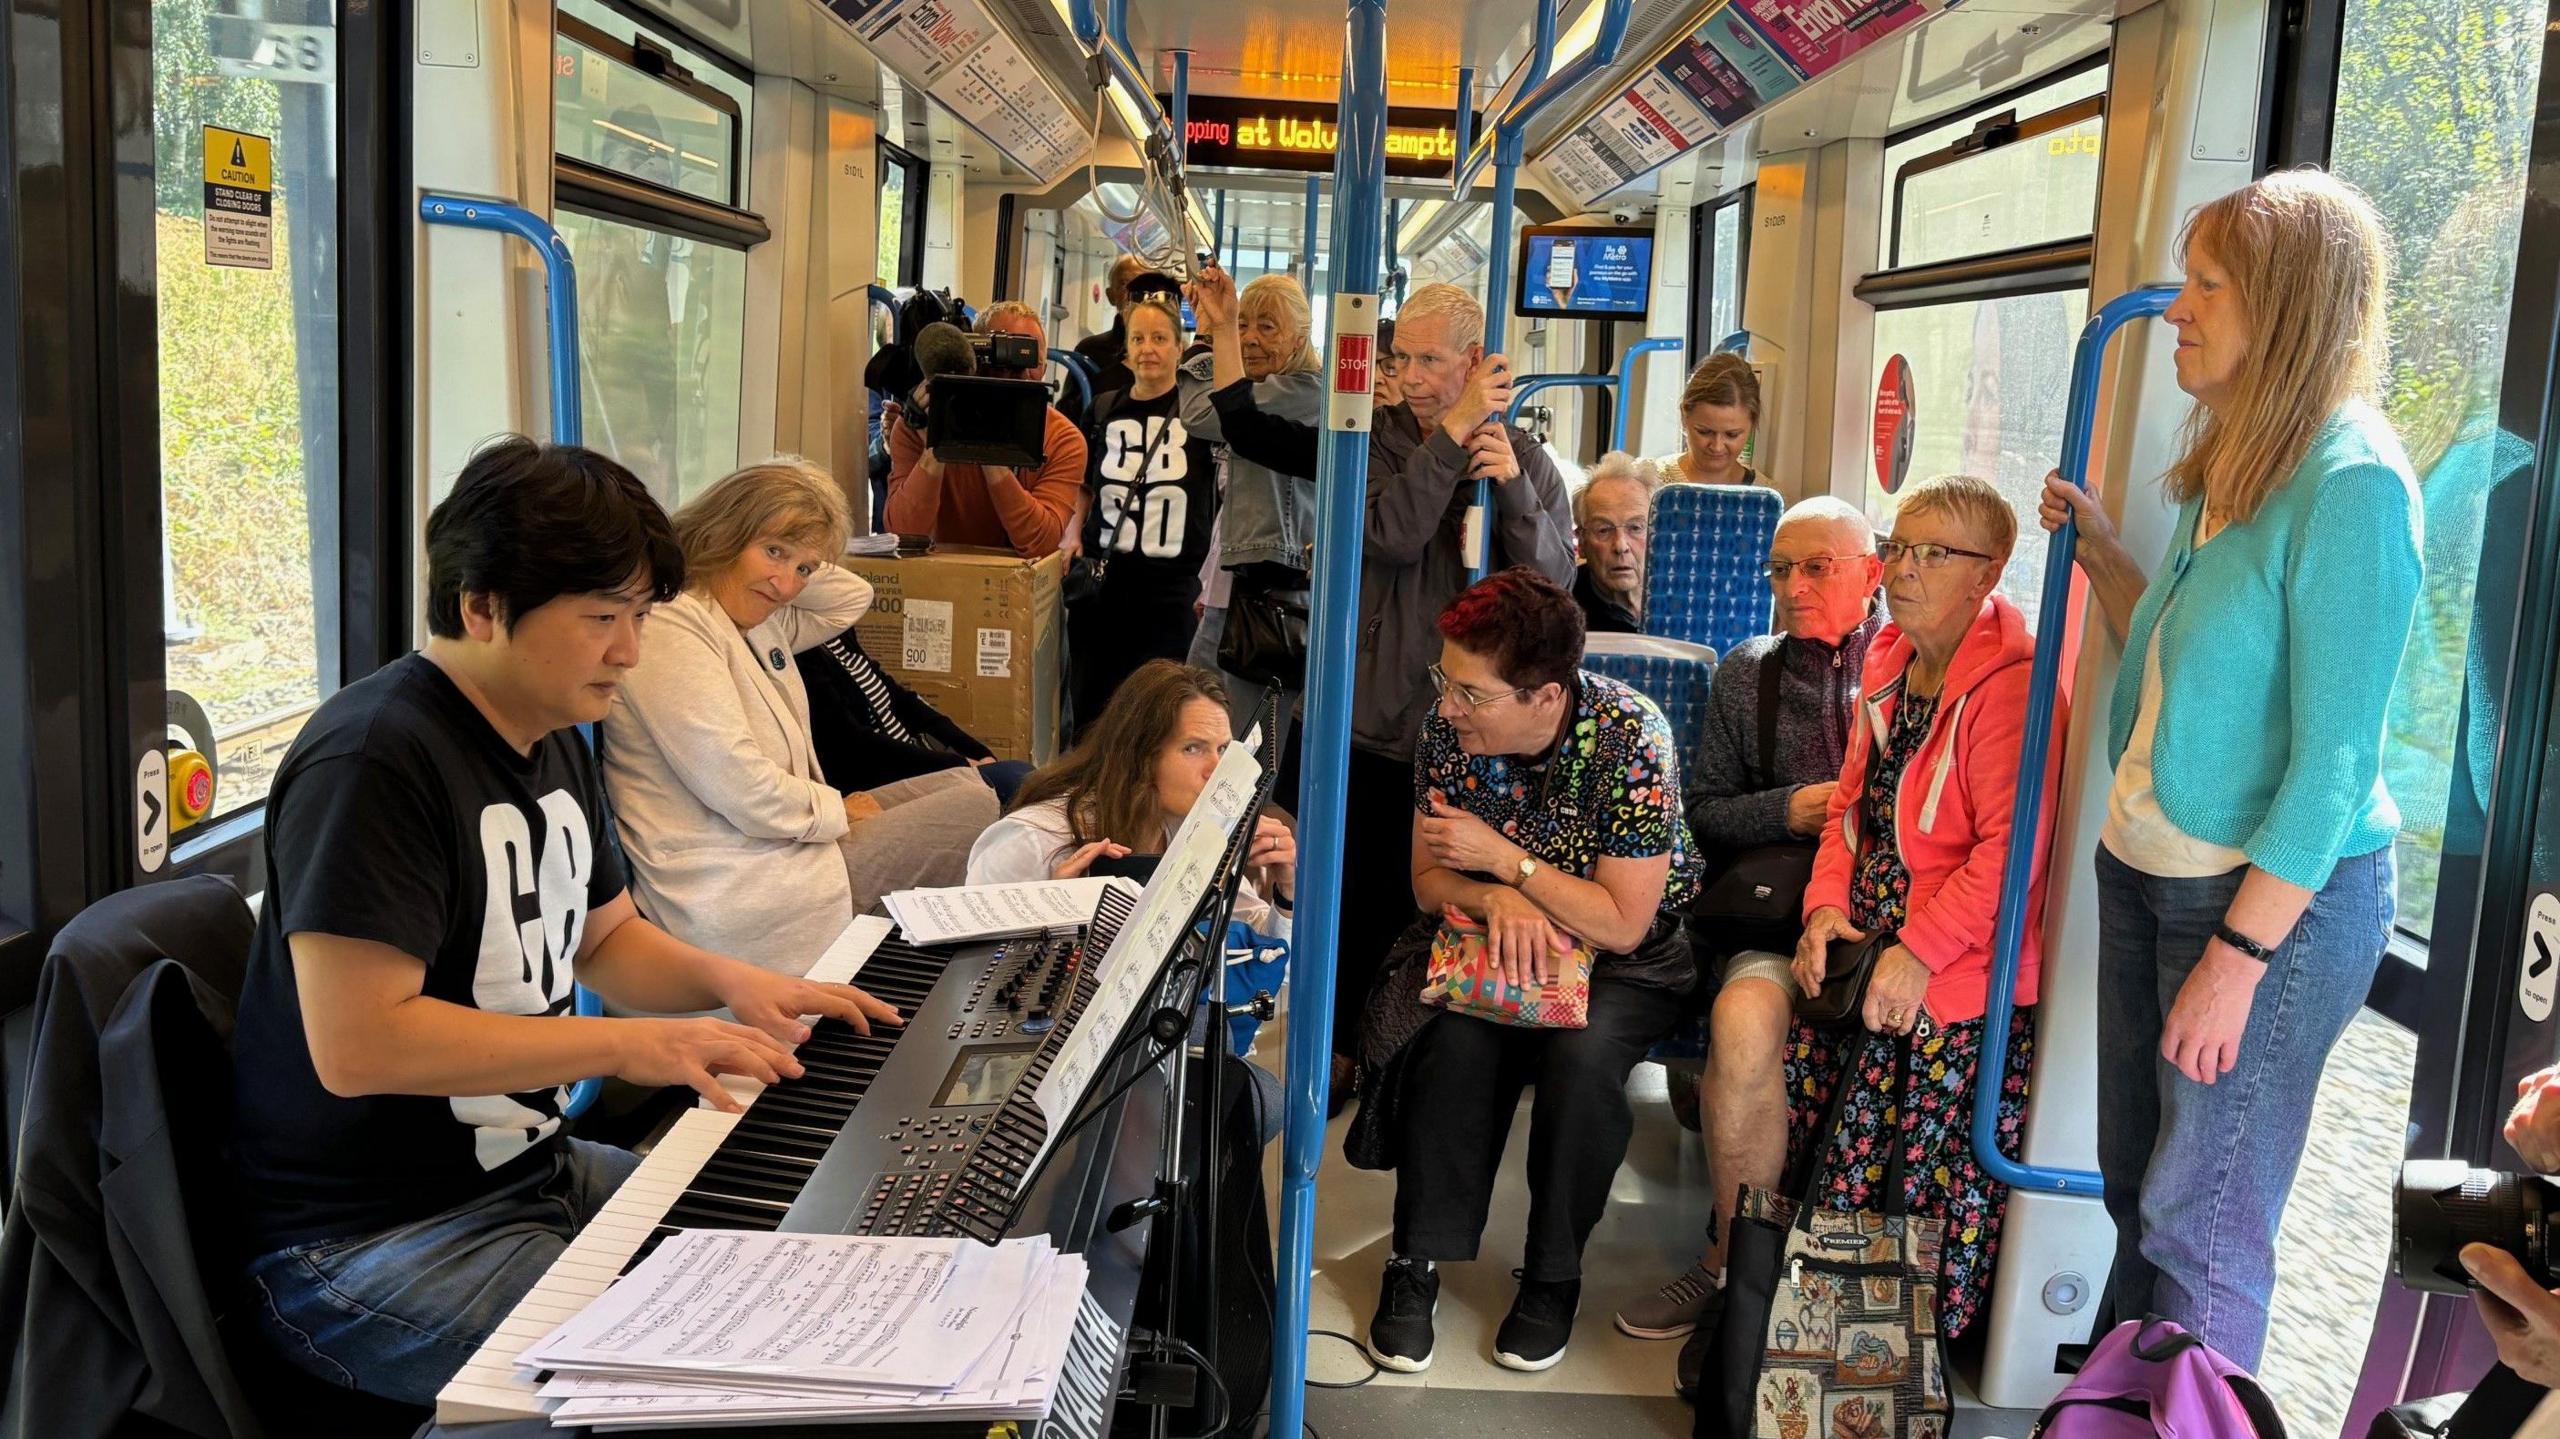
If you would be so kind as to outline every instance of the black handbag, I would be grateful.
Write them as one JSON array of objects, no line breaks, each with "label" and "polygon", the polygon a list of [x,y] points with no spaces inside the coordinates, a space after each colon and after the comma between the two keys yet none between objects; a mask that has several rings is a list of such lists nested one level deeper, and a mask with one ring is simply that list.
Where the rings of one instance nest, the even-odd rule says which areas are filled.
[{"label": "black handbag", "polygon": [[[1726,953],[1755,950],[1791,955],[1802,932],[1802,907],[1817,853],[1817,845],[1794,841],[1755,846],[1737,852],[1709,882],[1691,908],[1703,938]],[[1781,651],[1774,649],[1764,658],[1760,672],[1758,730],[1762,788],[1777,787],[1775,765],[1782,670]]]},{"label": "black handbag", "polygon": [[1302,691],[1305,687],[1309,614],[1304,575],[1297,575],[1295,588],[1284,588],[1240,570],[1230,593],[1217,659],[1220,668],[1239,679],[1279,689]]},{"label": "black handbag", "polygon": [[1835,940],[1829,945],[1824,980],[1817,996],[1796,995],[1795,1015],[1816,1028],[1837,1029],[1861,1023],[1865,994],[1880,955],[1898,941],[1894,932],[1884,930],[1859,941]]}]

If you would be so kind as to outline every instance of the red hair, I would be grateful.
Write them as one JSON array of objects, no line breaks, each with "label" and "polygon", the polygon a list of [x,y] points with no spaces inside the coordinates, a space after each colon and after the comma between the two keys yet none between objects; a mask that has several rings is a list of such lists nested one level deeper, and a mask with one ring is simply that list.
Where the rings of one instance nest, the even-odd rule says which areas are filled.
[{"label": "red hair", "polygon": [[1443,639],[1492,662],[1506,683],[1531,690],[1547,684],[1568,685],[1579,666],[1586,631],[1580,608],[1569,593],[1543,574],[1527,566],[1517,566],[1486,577],[1457,596],[1436,620]]}]

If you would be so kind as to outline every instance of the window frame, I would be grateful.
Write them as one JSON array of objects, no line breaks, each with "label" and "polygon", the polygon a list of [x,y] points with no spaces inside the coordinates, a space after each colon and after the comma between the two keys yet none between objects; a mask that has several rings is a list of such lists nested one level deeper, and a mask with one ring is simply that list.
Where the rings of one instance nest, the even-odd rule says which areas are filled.
[{"label": "window frame", "polygon": [[[28,1003],[50,937],[84,907],[124,887],[202,874],[223,874],[248,894],[264,888],[264,799],[176,839],[156,873],[140,870],[134,827],[138,754],[165,739],[167,678],[162,618],[162,507],[153,133],[127,87],[153,83],[151,0],[114,0],[98,6],[11,12],[22,42],[49,27],[54,44],[8,46],[0,120],[0,308],[18,337],[0,364],[0,413],[13,440],[0,447],[0,512],[21,523],[0,525],[0,677],[23,698],[0,703],[0,1013]],[[314,598],[336,605],[338,634],[316,655],[324,697],[409,649],[412,231],[406,22],[378,7],[348,6],[337,16],[338,466],[335,513],[315,517]],[[58,117],[58,130],[23,123],[32,116]],[[47,615],[79,616],[73,624],[39,623]]]},{"label": "window frame", "polygon": [[[727,169],[730,185],[726,202],[709,199],[608,170],[579,158],[557,152],[555,136],[555,193],[562,169],[574,166],[592,188],[594,176],[607,176],[641,192],[658,192],[668,198],[659,202],[673,215],[704,206],[748,217],[761,230],[762,220],[739,203],[748,197],[745,164],[748,121],[733,96],[700,80],[680,59],[701,58],[690,54],[682,57],[643,34],[634,41],[622,40],[563,10],[555,15],[555,35],[569,39],[683,95],[727,114],[732,122]],[[607,212],[599,218],[623,219],[628,217]],[[726,244],[712,236],[695,236]],[[555,194],[556,202],[568,203]]]},{"label": "window frame", "polygon": [[[1887,271],[1900,270],[1906,188],[1911,179],[2092,119],[2104,119],[2107,95],[2103,92],[2019,120],[2014,107],[1984,116],[1967,136],[1959,137],[1943,149],[1913,157],[1898,166],[1892,181]],[[2082,71],[2077,70],[2040,80],[2038,89],[2051,87]],[[2093,239],[2095,214],[2093,203],[2090,234]]]},{"label": "window frame", "polygon": [[[1719,256],[1715,227],[1723,211],[1739,208],[1736,272],[1736,290],[1747,293],[1756,199],[1756,181],[1692,210],[1690,308],[1687,331],[1687,362],[1694,366],[1729,336],[1709,333],[1715,302],[1715,280]],[[1742,314],[1742,294],[1735,295],[1735,314]]]},{"label": "window frame", "polygon": [[907,293],[923,288],[924,215],[930,183],[929,163],[886,138],[877,141],[879,174],[885,194],[887,172],[894,166],[903,176],[899,250],[897,273],[889,277],[892,289]]}]

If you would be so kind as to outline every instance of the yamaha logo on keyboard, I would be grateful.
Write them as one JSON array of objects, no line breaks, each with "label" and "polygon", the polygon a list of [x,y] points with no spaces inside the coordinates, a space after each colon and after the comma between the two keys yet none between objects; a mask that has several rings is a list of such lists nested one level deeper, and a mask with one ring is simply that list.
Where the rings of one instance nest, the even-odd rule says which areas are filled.
[{"label": "yamaha logo on keyboard", "polygon": [[1037,1439],[1103,1439],[1116,1398],[1122,1337],[1119,1326],[1088,1289],[1081,1301],[1078,1317],[1055,1394],[1051,1415],[1038,1428]]}]

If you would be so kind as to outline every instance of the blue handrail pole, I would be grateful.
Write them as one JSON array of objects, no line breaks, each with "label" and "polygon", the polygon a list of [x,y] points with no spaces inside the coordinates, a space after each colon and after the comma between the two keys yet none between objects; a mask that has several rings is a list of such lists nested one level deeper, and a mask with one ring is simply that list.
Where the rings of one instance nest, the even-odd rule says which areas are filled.
[{"label": "blue handrail pole", "polygon": [[[424,223],[516,235],[531,244],[545,263],[548,297],[550,394],[552,437],[557,444],[583,444],[583,415],[575,263],[566,241],[546,219],[518,206],[432,193],[421,196],[419,213]],[[601,1077],[589,1077],[571,1086],[561,1109],[566,1119],[583,1114],[601,1091]],[[573,988],[574,1013],[594,1018],[604,1013],[601,995],[579,984]]]},{"label": "blue handrail pole", "polygon": [[1455,203],[1463,199],[1465,186],[1456,180],[1471,151],[1474,142],[1472,100],[1475,84],[1476,66],[1463,65],[1457,68],[1454,128],[1453,192],[1450,202]]},{"label": "blue handrail pole", "polygon": [[1060,365],[1066,376],[1073,381],[1079,400],[1079,410],[1089,410],[1091,402],[1091,380],[1084,357],[1071,350],[1051,346],[1047,351],[1047,358]]},{"label": "blue handrail pole", "polygon": [[[1346,805],[1348,753],[1371,411],[1370,393],[1334,394],[1320,449],[1317,542],[1309,640],[1307,719],[1302,733],[1305,805],[1300,814],[1301,861],[1286,1071],[1281,1208],[1269,1433],[1296,1439],[1303,1424],[1317,1176],[1324,1142]],[[1381,252],[1374,242],[1383,212],[1386,120],[1386,0],[1347,0],[1344,77],[1330,242],[1333,259],[1329,369],[1337,386],[1346,375],[1341,358],[1365,341],[1373,353]]]},{"label": "blue handrail pole", "polygon": [[1318,222],[1321,205],[1320,176],[1310,173],[1305,182],[1305,213],[1301,228],[1302,240],[1301,251],[1302,285],[1311,299],[1316,293],[1314,270],[1316,251],[1315,229]]},{"label": "blue handrail pole", "polygon": [[1632,394],[1638,364],[1646,355],[1683,350],[1686,343],[1684,339],[1665,337],[1648,337],[1631,344],[1621,358],[1617,372],[1617,394],[1612,449],[1624,451],[1627,447],[1632,407]]},{"label": "blue handrail pole", "polygon": [[574,446],[583,442],[577,291],[574,261],[567,243],[545,218],[511,204],[432,193],[421,196],[419,211],[423,222],[514,235],[530,243],[543,260],[548,284],[548,314],[550,334],[550,397],[553,440]]},{"label": "blue handrail pole", "polygon": [[[1506,341],[1511,277],[1511,220],[1515,210],[1517,173],[1526,147],[1522,130],[1506,123],[1497,130],[1483,346],[1487,355],[1501,352]],[[1481,580],[1488,571],[1493,547],[1492,481],[1480,477],[1475,483],[1469,524],[1478,541],[1478,548],[1469,558],[1469,582]],[[1551,30],[1555,0],[1542,0],[1542,22]]]},{"label": "blue handrail pole", "polygon": [[[2032,1165],[2008,1159],[1998,1148],[1998,1116],[2034,856],[2045,839],[2040,826],[2077,530],[2068,522],[2050,536],[2013,816],[2004,868],[1976,1083],[1971,1139],[1976,1161],[1994,1178],[2017,1189],[2094,1198],[2103,1196],[2101,1177],[2093,1172]],[[2085,326],[2077,343],[2063,433],[2060,471],[2066,480],[2086,491],[2100,381],[2107,344],[2127,323],[2163,314],[2178,293],[2176,287],[2154,285],[2110,300]]]},{"label": "blue handrail pole", "polygon": [[1223,186],[1215,192],[1213,223],[1209,246],[1213,255],[1218,251],[1226,233],[1226,216],[1227,190]]},{"label": "blue handrail pole", "polygon": [[1734,331],[1714,347],[1713,353],[1737,353],[1746,357],[1751,339],[1751,332],[1746,329]]},{"label": "blue handrail pole", "polygon": [[[1499,115],[1486,117],[1484,130],[1472,136],[1473,144],[1460,144],[1458,159],[1452,175],[1451,196],[1453,202],[1465,199],[1484,166],[1498,159],[1497,145],[1503,126],[1522,113],[1524,98],[1546,78],[1554,61],[1560,0],[1541,0],[1535,18],[1531,51],[1513,73],[1520,78],[1512,99]],[[1466,111],[1468,95],[1461,94],[1460,112]],[[1508,79],[1501,88],[1512,88]]]},{"label": "blue handrail pole", "polygon": [[1135,61],[1127,45],[1126,0],[1112,0],[1108,31],[1094,0],[1068,0],[1071,25],[1078,42],[1101,62],[1104,69],[1104,84],[1115,78],[1136,98],[1141,115],[1153,112],[1150,128],[1155,139],[1168,144],[1177,165],[1181,154],[1181,139],[1155,101],[1152,84],[1145,71]]},{"label": "blue handrail pole", "polygon": [[1607,389],[1619,383],[1617,376],[1573,373],[1540,373],[1518,377],[1515,382],[1512,405],[1504,417],[1507,423],[1517,424],[1518,417],[1532,396],[1547,389],[1566,387],[1585,387]]},{"label": "blue handrail pole", "polygon": [[898,304],[898,298],[893,289],[876,284],[868,286],[868,295],[871,303],[889,307],[894,311]]}]

